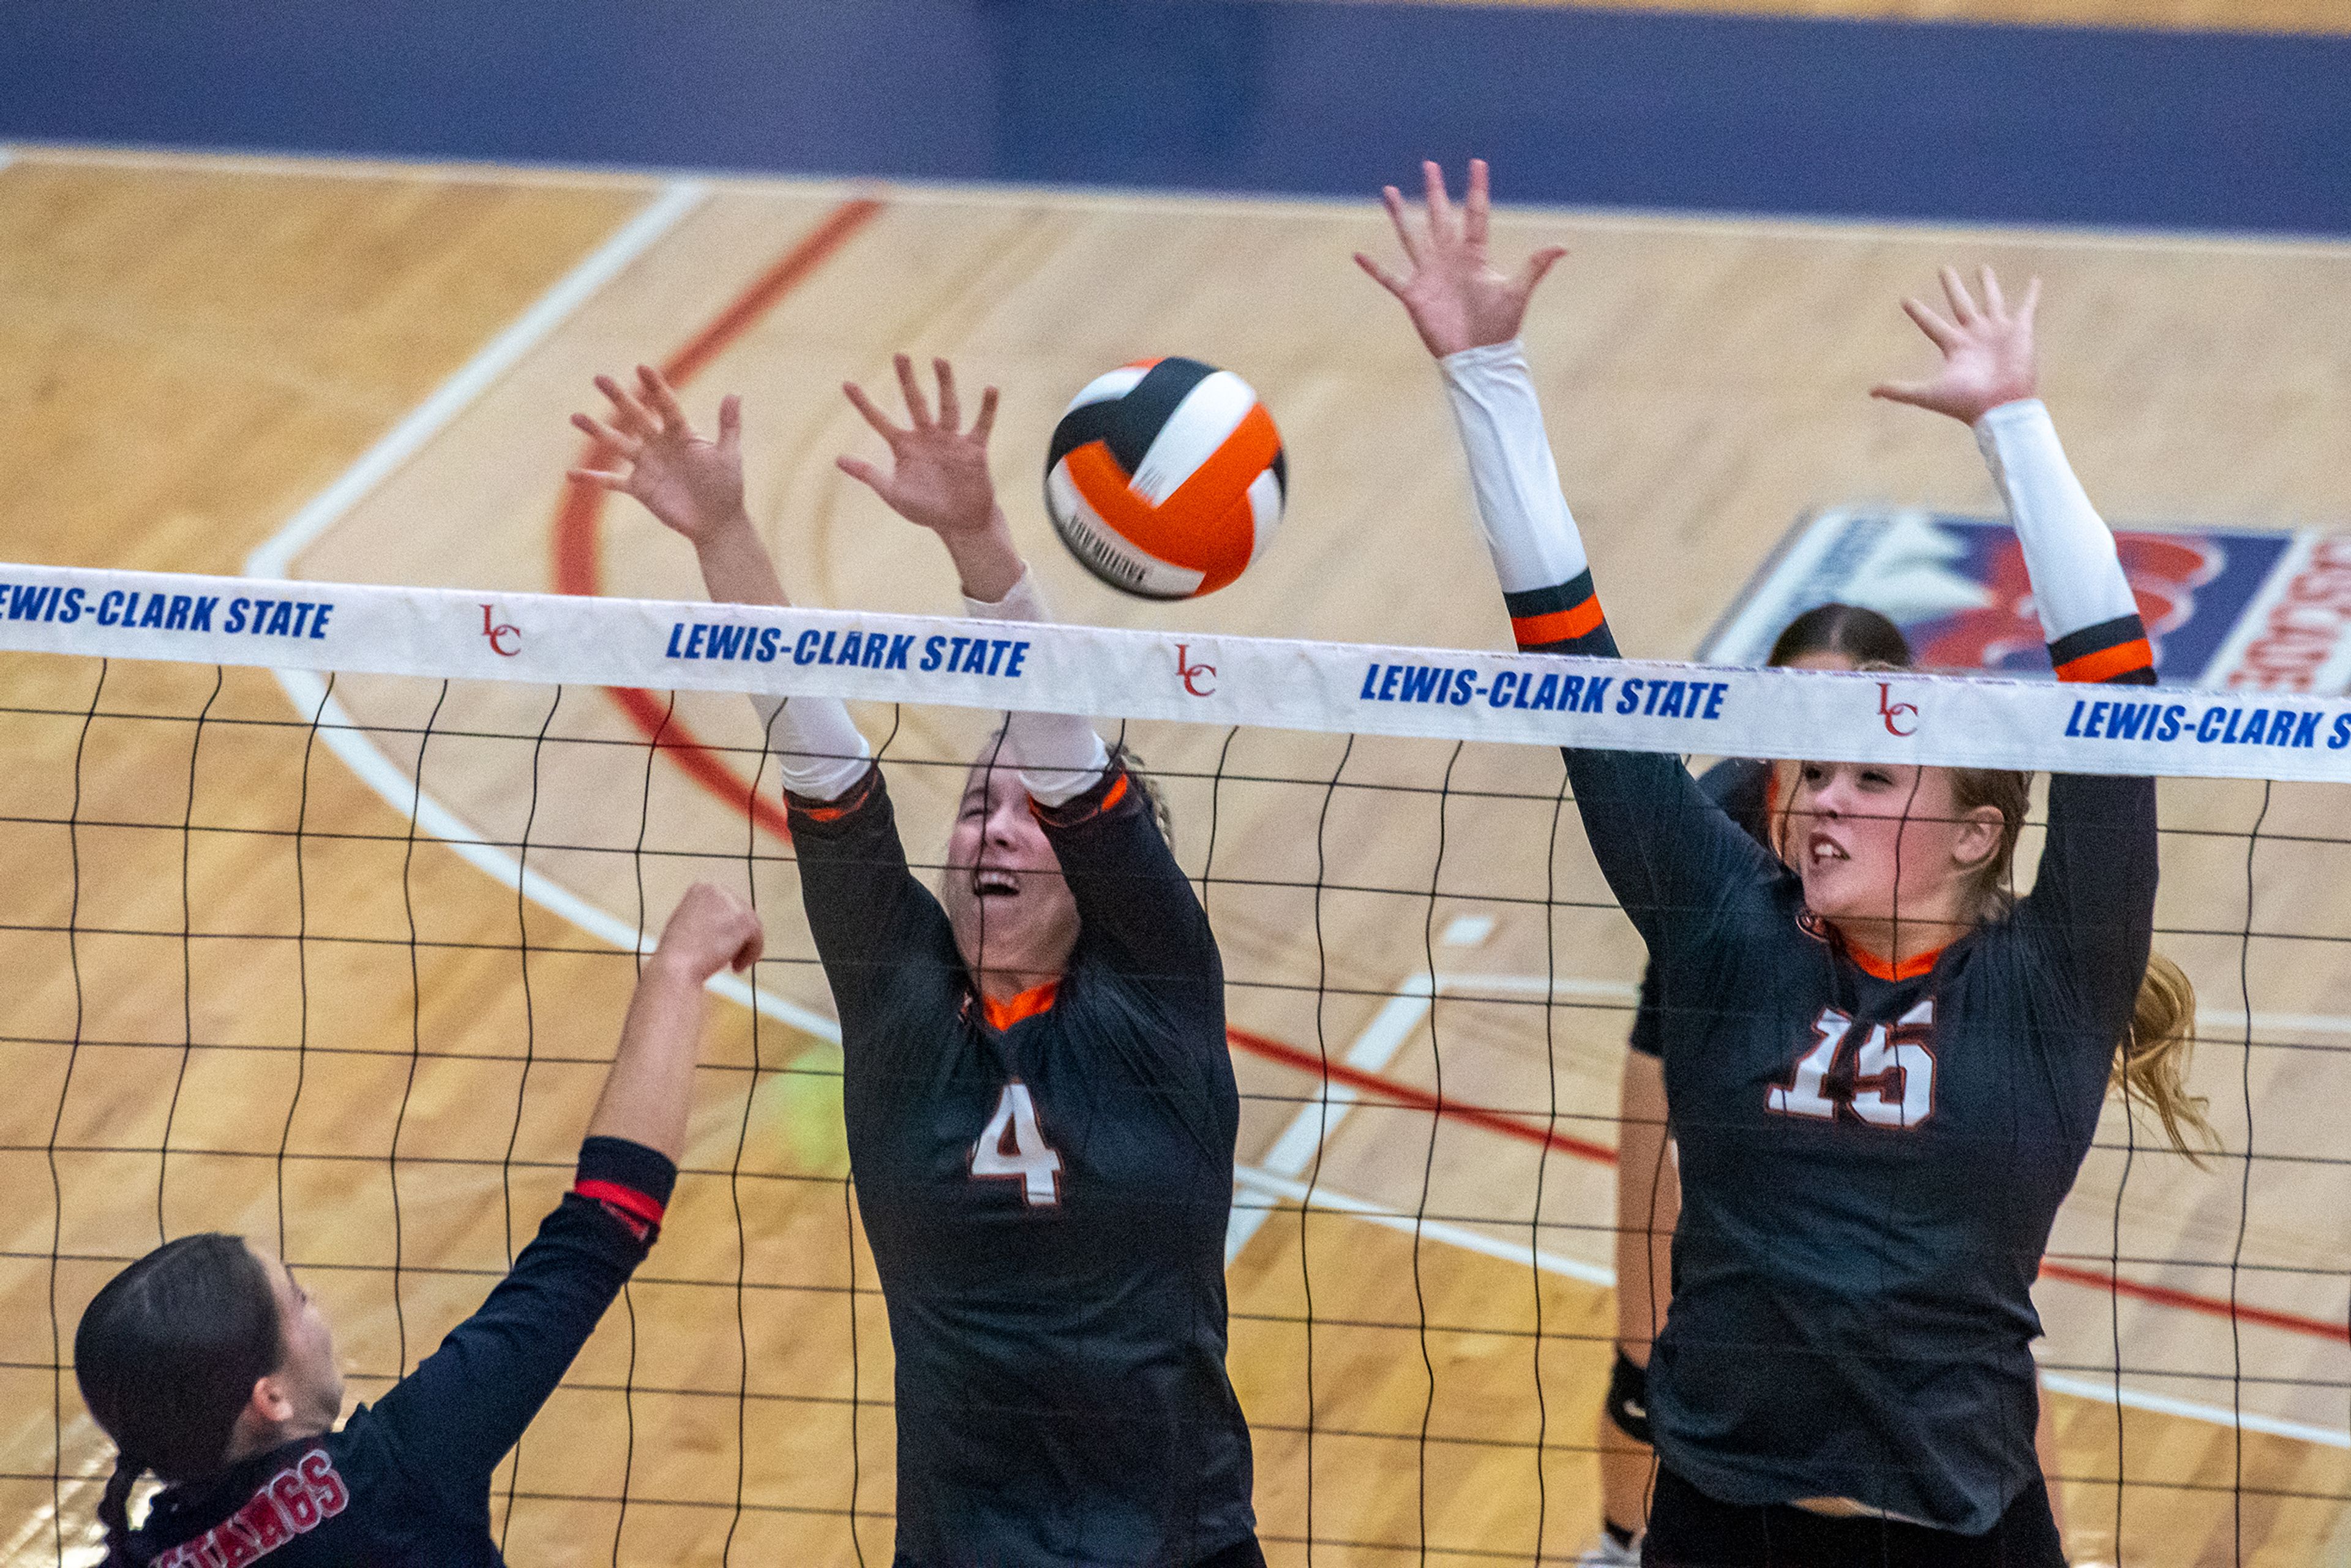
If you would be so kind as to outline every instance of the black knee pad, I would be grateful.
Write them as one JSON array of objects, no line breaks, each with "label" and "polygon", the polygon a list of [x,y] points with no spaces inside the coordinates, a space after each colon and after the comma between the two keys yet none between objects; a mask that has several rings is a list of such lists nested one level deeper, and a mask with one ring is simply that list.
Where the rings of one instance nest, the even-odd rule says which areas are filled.
[{"label": "black knee pad", "polygon": [[1616,1352],[1605,1404],[1608,1417],[1625,1437],[1644,1445],[1653,1444],[1648,1411],[1646,1369],[1633,1363],[1619,1346]]}]

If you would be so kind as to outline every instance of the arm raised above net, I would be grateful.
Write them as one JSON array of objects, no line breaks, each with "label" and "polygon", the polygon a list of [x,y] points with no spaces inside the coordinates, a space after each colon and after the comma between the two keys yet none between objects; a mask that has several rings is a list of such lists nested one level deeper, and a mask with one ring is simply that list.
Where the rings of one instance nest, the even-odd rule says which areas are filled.
[{"label": "arm raised above net", "polygon": [[763,940],[759,919],[748,906],[707,884],[696,884],[682,900],[640,977],[607,1080],[581,1146],[574,1185],[482,1306],[372,1408],[372,1417],[408,1466],[459,1507],[478,1506],[491,1473],[534,1418],[656,1236],[685,1143],[688,1107],[705,1020],[705,982],[724,968],[746,969],[758,957]]},{"label": "arm raised above net", "polygon": [[[1033,577],[1017,550],[988,473],[987,448],[998,400],[997,388],[987,387],[970,428],[965,429],[953,365],[942,358],[932,362],[938,393],[935,413],[924,392],[908,355],[893,357],[909,423],[903,426],[889,418],[856,383],[844,383],[843,393],[891,451],[889,469],[847,455],[837,460],[841,470],[867,486],[897,515],[936,537],[956,566],[967,613],[977,619],[1044,623],[1051,619]],[[1080,716],[1049,714],[1013,714],[1009,718],[1008,748],[1020,768],[1023,787],[1032,798],[1049,808],[1068,802],[1100,782],[1110,758],[1093,726]]]},{"label": "arm raised above net", "polygon": [[[778,606],[790,604],[776,567],[745,507],[740,448],[740,401],[730,393],[721,403],[716,440],[695,434],[670,386],[655,370],[641,365],[634,392],[607,375],[595,381],[610,404],[611,423],[575,413],[572,423],[628,465],[624,470],[571,469],[569,478],[634,497],[666,527],[693,543],[706,589],[714,602]],[[830,801],[845,794],[870,768],[871,749],[838,699],[809,695],[790,699],[757,695],[751,698],[788,790],[807,799]]]},{"label": "arm raised above net", "polygon": [[[1923,381],[1881,384],[1873,395],[1945,414],[1971,427],[2020,540],[2053,666],[2060,681],[2126,685],[2154,685],[2153,654],[2113,537],[2071,468],[2045,405],[2037,398],[2036,278],[2012,309],[1989,267],[1979,275],[1980,300],[1949,267],[1941,274],[1949,316],[1914,298],[1903,308],[1944,356],[1935,373]],[[2020,917],[2046,928],[2064,949],[2069,969],[2108,1008],[2126,1008],[2147,967],[2158,875],[2156,791],[2151,779],[2056,775],[2051,780],[2049,829],[2033,891],[2020,905]]]},{"label": "arm raised above net", "polygon": [[[1465,205],[1457,216],[1437,164],[1425,164],[1426,222],[1416,226],[1394,186],[1384,196],[1409,267],[1399,277],[1361,254],[1356,261],[1403,304],[1443,374],[1468,465],[1481,528],[1521,650],[1613,659],[1617,652],[1597,599],[1583,541],[1564,497],[1518,334],[1531,291],[1564,251],[1552,247],[1536,252],[1515,275],[1493,267],[1487,252],[1489,191],[1486,166],[1473,161]],[[1577,807],[1595,857],[1618,901],[1655,952],[1701,928],[1729,886],[1770,867],[1769,857],[1706,798],[1677,757],[1571,748],[1563,751]]]},{"label": "arm raised above net", "polygon": [[[1521,650],[1603,658],[1617,657],[1571,512],[1562,494],[1523,354],[1516,341],[1459,352],[1440,361],[1470,470],[1480,520]],[[1677,756],[1563,747],[1573,796],[1595,858],[1624,910],[1656,952],[1702,925],[1729,885],[1748,883],[1771,868],[1770,857],[1705,794]]]}]

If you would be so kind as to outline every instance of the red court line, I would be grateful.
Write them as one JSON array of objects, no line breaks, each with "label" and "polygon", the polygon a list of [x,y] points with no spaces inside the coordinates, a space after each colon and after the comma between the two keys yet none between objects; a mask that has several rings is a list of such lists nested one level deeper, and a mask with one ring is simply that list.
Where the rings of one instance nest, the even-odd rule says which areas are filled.
[{"label": "red court line", "polygon": [[[832,256],[885,207],[878,199],[858,198],[840,204],[665,362],[662,371],[674,386],[684,387],[737,338]],[[1357,1070],[1266,1037],[1237,1029],[1227,1031],[1231,1043],[1257,1055],[1376,1097],[1603,1165],[1615,1165],[1616,1153],[1608,1146],[1573,1137],[1501,1111],[1450,1100],[1386,1077]],[[668,700],[639,688],[607,688],[622,712],[656,747],[716,798],[779,838],[789,838],[784,811],[670,714]],[[2351,1326],[2167,1288],[2136,1283],[2098,1270],[2044,1262],[2042,1277],[2162,1305],[2341,1343],[2351,1343]],[[555,590],[565,594],[594,596],[601,591],[600,528],[606,491],[568,481],[552,528]],[[589,443],[579,465],[598,468],[614,455],[598,443]]]},{"label": "red court line", "polygon": [[2122,1296],[2210,1316],[2274,1328],[2343,1343],[2351,1343],[2351,1322],[2338,1322],[2243,1304],[2170,1288],[2121,1281],[2103,1271],[2044,1261],[2040,1272],[2043,1278],[2112,1291]]},{"label": "red court line", "polygon": [[[739,336],[811,275],[883,210],[883,202],[861,197],[842,203],[666,361],[661,371],[673,386],[684,387]],[[785,812],[671,715],[669,700],[638,688],[607,688],[623,715],[691,778],[733,809],[747,812],[756,824],[780,838],[789,837]],[[556,592],[593,597],[601,591],[600,526],[608,491],[569,480],[552,527],[553,574]],[[601,443],[587,443],[578,465],[600,468],[617,456]]]},{"label": "red court line", "polygon": [[[1563,1134],[1521,1115],[1440,1097],[1412,1085],[1323,1059],[1318,1054],[1244,1030],[1228,1029],[1229,1043],[1253,1054],[1356,1090],[1386,1103],[1414,1108],[1607,1166],[1617,1164],[1617,1152],[1607,1146]],[[2189,1312],[2272,1328],[2341,1343],[2351,1343],[2351,1322],[2338,1322],[2240,1303],[2171,1288],[2131,1281],[2107,1272],[2070,1264],[2044,1261],[2040,1277]]]},{"label": "red court line", "polygon": [[1596,1163],[1615,1165],[1616,1153],[1605,1145],[1578,1139],[1500,1111],[1448,1099],[1389,1078],[1325,1060],[1318,1054],[1245,1030],[1228,1028],[1229,1043],[1262,1057],[1358,1090],[1384,1103],[1418,1109],[1523,1141],[1547,1145]]}]

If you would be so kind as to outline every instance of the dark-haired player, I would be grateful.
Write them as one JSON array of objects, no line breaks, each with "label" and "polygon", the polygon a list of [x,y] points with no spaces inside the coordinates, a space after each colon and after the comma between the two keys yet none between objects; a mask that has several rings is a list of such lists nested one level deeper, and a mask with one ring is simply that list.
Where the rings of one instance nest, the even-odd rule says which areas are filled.
[{"label": "dark-haired player", "polygon": [[[1016,713],[970,768],[935,896],[910,871],[882,773],[840,702],[803,697],[761,706],[784,778],[807,916],[841,1019],[847,1135],[861,1213],[884,1291],[896,1363],[898,1562],[1071,1568],[1257,1564],[1249,1430],[1227,1375],[1223,1261],[1239,1106],[1225,1032],[1221,963],[1203,911],[1165,842],[1144,783],[1082,719]],[[846,457],[841,465],[947,548],[972,616],[1033,622],[1048,616],[995,499],[986,464],[994,389],[967,431],[944,361],[935,418],[904,355],[896,361],[910,423],[897,426],[852,385],[846,393],[892,450],[889,470]],[[604,379],[611,423],[579,419],[627,468],[574,476],[627,492],[695,545],[712,597],[728,602],[785,604],[781,582],[743,506],[737,402],[724,401],[716,443],[697,439],[659,376],[643,370],[633,392]]]},{"label": "dark-haired player", "polygon": [[[360,1406],[338,1431],[344,1393],[329,1324],[285,1263],[233,1236],[207,1233],[178,1239],[129,1266],[99,1291],[81,1317],[75,1342],[76,1372],[87,1406],[120,1452],[99,1510],[114,1568],[222,1568],[266,1556],[287,1567],[469,1568],[503,1562],[491,1536],[487,1497],[492,1472],[528,1427],[655,1238],[683,1150],[708,978],[725,967],[747,968],[762,950],[761,925],[747,905],[705,883],[682,900],[641,974],[611,1067],[580,1153],[576,1183],[481,1308],[372,1406]],[[135,1531],[126,1513],[133,1484],[151,1469],[167,1482]]]},{"label": "dark-haired player", "polygon": [[[1666,1317],[1671,1292],[1668,1252],[1680,1205],[1678,1179],[1667,1131],[1667,1110],[1661,1055],[1661,1011],[1671,1003],[1660,994],[1654,965],[1645,966],[1620,1092],[1615,1240],[1617,1338],[1598,1430],[1603,1540],[1581,1558],[1580,1568],[1614,1568],[1635,1562],[1653,1472],[1646,1378],[1651,1343]],[[1852,604],[1826,603],[1803,612],[1783,627],[1766,660],[1773,667],[1839,670],[1909,666],[1912,653],[1898,626],[1879,612]],[[1795,765],[1735,758],[1719,762],[1698,778],[1698,789],[1756,841],[1772,848],[1774,806],[1786,800]]]},{"label": "dark-haired player", "polygon": [[[1999,770],[1806,761],[1790,799],[1786,865],[1713,809],[1672,756],[1568,749],[1570,786],[1603,873],[1646,942],[1670,1007],[1659,1019],[1684,1205],[1673,1250],[1675,1298],[1649,1365],[1649,1410],[1660,1466],[1642,1561],[1664,1568],[2057,1568],[2064,1561],[2032,1445],[2038,1398],[2030,1345],[2040,1331],[2030,1293],[2055,1214],[2086,1155],[2119,1054],[2128,1090],[2148,1093],[2171,1130],[2198,1120],[2179,1082],[2193,992],[2149,950],[2158,861],[2151,779],[2055,776],[2038,877],[2022,899],[2004,889],[2029,796],[2029,776]],[[1474,163],[1467,213],[1457,218],[1431,164],[1425,229],[1385,193],[1411,265],[1404,278],[1364,262],[1399,298],[1442,367],[1470,464],[1479,514],[1515,617],[1540,612],[1538,649],[1604,658],[1615,653],[1555,471],[1517,334],[1531,288],[1560,253],[1541,252],[1513,279],[1488,265],[1486,170]],[[1987,270],[1980,303],[1947,270],[1949,319],[1914,300],[1906,307],[1945,357],[1935,377],[1876,391],[1971,424],[2011,507],[2061,679],[2150,683],[2152,657],[2110,535],[2073,478],[2035,391],[2032,293],[2011,312]]]}]

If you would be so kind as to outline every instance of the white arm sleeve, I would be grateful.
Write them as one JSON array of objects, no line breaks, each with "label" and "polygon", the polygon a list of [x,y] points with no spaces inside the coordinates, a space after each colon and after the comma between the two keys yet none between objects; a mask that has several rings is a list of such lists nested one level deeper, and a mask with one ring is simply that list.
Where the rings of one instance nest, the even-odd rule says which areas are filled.
[{"label": "white arm sleeve", "polygon": [[810,695],[787,699],[757,694],[750,698],[760,717],[768,748],[778,756],[784,786],[794,794],[820,800],[837,800],[863,776],[871,765],[871,748],[839,699]]},{"label": "white arm sleeve", "polygon": [[1465,451],[1482,530],[1504,593],[1520,594],[1567,585],[1587,570],[1588,563],[1583,545],[1564,497],[1520,341],[1466,350],[1438,361]]},{"label": "white arm sleeve", "polygon": [[[1110,763],[1107,747],[1090,722],[1077,716],[1040,713],[1014,713],[1008,718],[1008,748],[1019,765],[1023,787],[1032,799],[1048,807],[1064,804],[1098,782]],[[1049,622],[1051,619],[1031,571],[1027,570],[1002,601],[992,602],[965,598],[966,612],[974,619],[1005,622]]]},{"label": "white arm sleeve", "polygon": [[2035,601],[2048,641],[2053,643],[2073,633],[2137,613],[2137,604],[2118,559],[2115,539],[2071,469],[2044,404],[2035,398],[2004,403],[1985,413],[1974,426],[1978,444],[2001,493],[2022,546]]}]

